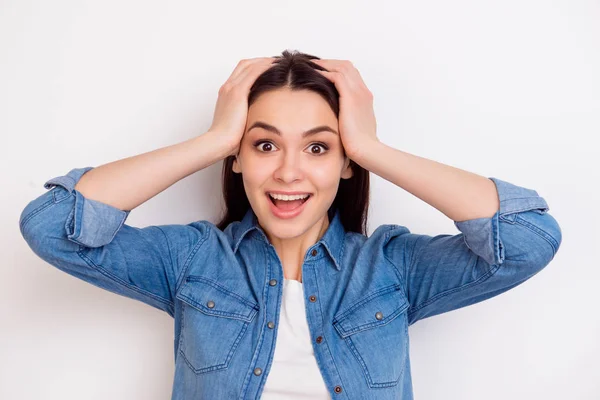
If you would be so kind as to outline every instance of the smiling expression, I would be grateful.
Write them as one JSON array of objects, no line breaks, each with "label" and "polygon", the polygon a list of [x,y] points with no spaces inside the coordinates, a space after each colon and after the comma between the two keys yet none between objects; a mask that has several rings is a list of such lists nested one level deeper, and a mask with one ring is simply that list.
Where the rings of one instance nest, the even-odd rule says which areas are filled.
[{"label": "smiling expression", "polygon": [[[352,177],[352,171],[344,151],[338,129],[338,121],[335,114],[325,99],[315,92],[307,90],[292,91],[288,87],[262,93],[248,109],[246,128],[240,144],[240,150],[232,166],[233,172],[241,173],[246,194],[260,224],[268,236],[283,239],[298,237],[311,230],[320,230],[324,225],[328,225],[327,211],[335,199],[340,180]],[[300,213],[290,218],[283,218],[275,213],[268,193],[310,194]]]}]

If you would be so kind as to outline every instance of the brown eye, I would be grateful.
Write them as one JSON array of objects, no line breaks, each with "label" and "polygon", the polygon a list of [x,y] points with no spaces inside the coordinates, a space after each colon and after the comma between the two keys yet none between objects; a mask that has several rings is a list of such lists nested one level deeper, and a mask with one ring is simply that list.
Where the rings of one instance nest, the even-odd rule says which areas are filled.
[{"label": "brown eye", "polygon": [[[258,141],[253,144],[259,151],[264,152],[271,152],[274,148],[273,144],[269,141],[262,140],[264,141]],[[310,150],[313,155],[323,155],[329,148],[325,144],[321,143],[314,143],[310,146]],[[321,148],[321,150],[315,150],[315,148]]]},{"label": "brown eye", "polygon": [[[327,150],[327,148],[325,145],[319,144],[313,144],[311,147],[311,152],[316,155],[320,155],[324,153],[323,152]],[[321,148],[324,150],[320,151],[316,151],[314,149],[316,148]]]},{"label": "brown eye", "polygon": [[271,149],[271,144],[269,143],[264,143],[265,146],[262,149],[265,151],[270,151]]},{"label": "brown eye", "polygon": [[[270,152],[272,149],[272,145],[270,142],[266,141],[262,141],[255,144],[256,147],[259,148],[260,151],[265,152]],[[261,148],[262,146],[262,150]]]}]

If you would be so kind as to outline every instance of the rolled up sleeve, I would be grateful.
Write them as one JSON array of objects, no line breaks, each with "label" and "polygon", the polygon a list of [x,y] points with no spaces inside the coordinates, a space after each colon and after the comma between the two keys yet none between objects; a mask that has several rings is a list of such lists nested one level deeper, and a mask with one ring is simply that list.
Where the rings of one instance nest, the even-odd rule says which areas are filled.
[{"label": "rolled up sleeve", "polygon": [[549,205],[536,191],[515,185],[496,178],[488,178],[495,182],[500,203],[499,209],[492,217],[453,222],[460,233],[454,235],[442,234],[433,236],[411,233],[405,226],[389,225],[385,228],[386,237],[384,253],[397,269],[398,273],[405,281],[406,294],[409,300],[409,324],[421,319],[477,303],[500,294],[522,283],[543,269],[555,256],[562,241],[561,229],[555,218],[548,213]]},{"label": "rolled up sleeve", "polygon": [[538,195],[537,191],[512,184],[494,177],[489,177],[496,185],[500,205],[499,209],[493,217],[468,220],[459,222],[455,221],[454,224],[464,235],[463,239],[467,247],[490,264],[502,264],[505,258],[504,245],[500,237],[500,221],[511,223],[521,223],[527,226],[535,233],[547,240],[549,246],[548,251],[552,251],[552,258],[556,253],[562,239],[560,228],[554,219],[550,217],[539,217],[531,216],[525,219],[521,218],[517,221],[517,214],[531,211],[541,216],[548,212],[549,207],[545,199]]},{"label": "rolled up sleeve", "polygon": [[124,211],[104,203],[90,199],[85,198],[79,191],[75,191],[74,187],[84,174],[94,167],[72,169],[67,175],[54,178],[47,181],[44,185],[45,189],[50,189],[56,186],[61,186],[67,190],[69,194],[75,195],[75,203],[66,224],[67,238],[72,241],[87,247],[99,247],[107,244],[111,242],[128,217],[130,211]]},{"label": "rolled up sleeve", "polygon": [[32,251],[46,262],[71,275],[99,287],[123,296],[138,300],[164,311],[174,316],[174,296],[184,270],[190,261],[189,255],[198,251],[208,236],[210,227],[208,221],[198,221],[185,225],[174,224],[136,228],[125,223],[130,211],[124,211],[107,204],[87,198],[74,188],[83,175],[94,167],[73,169],[65,175],[48,180],[44,185],[46,192],[28,203],[22,212],[19,221],[21,233]]}]

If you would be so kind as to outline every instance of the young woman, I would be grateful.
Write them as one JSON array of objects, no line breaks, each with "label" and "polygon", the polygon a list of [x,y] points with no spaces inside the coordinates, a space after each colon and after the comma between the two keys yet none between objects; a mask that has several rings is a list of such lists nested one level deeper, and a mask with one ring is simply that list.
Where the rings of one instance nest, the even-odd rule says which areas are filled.
[{"label": "young woman", "polygon": [[[77,168],[44,184],[48,191],[25,206],[20,219],[20,231],[36,255],[63,271],[109,291],[144,302],[175,317],[175,373],[172,399],[412,399],[408,326],[421,319],[473,304],[505,292],[533,276],[552,260],[561,243],[561,231],[545,200],[535,191],[495,178],[487,178],[385,146],[377,137],[372,95],[349,61],[321,60],[307,54],[284,51],[280,57],[242,60],[219,92],[213,123],[207,133],[181,143],[97,167]],[[224,218],[217,225],[203,219],[186,225],[166,225],[137,228],[124,223],[130,211],[183,178],[223,159]],[[413,194],[451,218],[460,234],[419,235],[398,224],[381,225],[367,238],[366,227],[369,190],[369,170]]]}]

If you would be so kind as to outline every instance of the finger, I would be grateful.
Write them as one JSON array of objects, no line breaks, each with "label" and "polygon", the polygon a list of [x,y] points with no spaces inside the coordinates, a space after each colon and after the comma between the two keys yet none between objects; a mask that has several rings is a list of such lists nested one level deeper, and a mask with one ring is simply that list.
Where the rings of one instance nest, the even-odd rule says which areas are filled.
[{"label": "finger", "polygon": [[346,61],[347,60],[327,59],[321,59],[319,60],[312,60],[315,62],[330,71],[345,72],[347,68]]},{"label": "finger", "polygon": [[341,97],[345,97],[350,93],[351,89],[348,85],[348,80],[344,75],[339,72],[335,71],[327,71],[315,70],[323,75],[333,83],[334,83]]},{"label": "finger", "polygon": [[357,85],[356,79],[341,70],[323,71],[314,69],[326,77],[333,82],[340,93],[341,96],[350,94],[350,92],[354,92],[358,90],[359,86],[359,82]]},{"label": "finger", "polygon": [[347,82],[347,86],[350,90],[355,91],[363,91],[368,89],[361,76],[358,70],[350,61],[346,60],[327,59],[325,60],[313,60],[315,61],[319,61],[318,65],[322,66],[331,72],[337,72],[341,74]]},{"label": "finger", "polygon": [[273,65],[274,59],[267,59],[250,65],[243,71],[239,75],[232,83],[235,86],[239,86],[245,92],[249,91],[250,88],[259,76],[267,70]]},{"label": "finger", "polygon": [[243,74],[250,67],[257,64],[262,63],[271,62],[275,60],[275,58],[267,57],[260,57],[257,58],[241,60],[238,64],[228,80],[232,83],[238,81],[239,76]]},{"label": "finger", "polygon": [[241,74],[249,67],[257,63],[267,62],[268,59],[272,61],[276,58],[268,57],[259,57],[257,58],[245,59],[239,61],[234,70],[228,79],[232,83],[237,80],[240,74]]},{"label": "finger", "polygon": [[[275,58],[264,58],[248,64],[242,69],[241,69],[237,75],[229,80],[230,85],[233,87],[242,84],[249,75],[257,77],[263,72],[273,65]],[[255,72],[259,70],[261,72]]]}]

